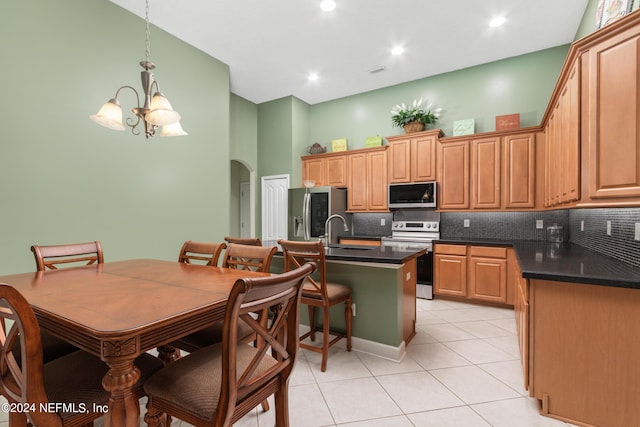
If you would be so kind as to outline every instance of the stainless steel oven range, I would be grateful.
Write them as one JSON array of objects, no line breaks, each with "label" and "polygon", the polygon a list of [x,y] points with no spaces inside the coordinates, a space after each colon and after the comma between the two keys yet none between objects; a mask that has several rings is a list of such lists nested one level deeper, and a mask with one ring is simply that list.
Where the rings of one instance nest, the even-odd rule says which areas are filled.
[{"label": "stainless steel oven range", "polygon": [[411,249],[427,249],[427,254],[420,256],[417,260],[417,286],[416,293],[418,298],[433,299],[433,256],[432,241],[440,239],[439,222],[429,221],[392,221],[392,236],[381,238],[381,244],[385,246],[393,246]]}]

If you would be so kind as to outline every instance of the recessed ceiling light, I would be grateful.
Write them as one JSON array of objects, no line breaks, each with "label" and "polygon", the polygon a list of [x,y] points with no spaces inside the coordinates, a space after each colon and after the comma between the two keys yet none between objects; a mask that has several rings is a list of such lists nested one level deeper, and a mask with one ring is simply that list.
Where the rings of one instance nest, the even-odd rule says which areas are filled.
[{"label": "recessed ceiling light", "polygon": [[397,46],[393,48],[391,52],[394,55],[399,55],[403,53],[404,53],[404,48],[401,46]]},{"label": "recessed ceiling light", "polygon": [[336,4],[334,0],[323,0],[320,5],[320,6],[322,10],[327,12],[335,10]]},{"label": "recessed ceiling light", "polygon": [[503,16],[500,16],[496,17],[490,21],[489,26],[493,28],[498,27],[502,25],[506,22],[506,18]]},{"label": "recessed ceiling light", "polygon": [[308,76],[308,80],[311,81],[317,81],[319,79],[319,75],[316,73],[310,73]]}]

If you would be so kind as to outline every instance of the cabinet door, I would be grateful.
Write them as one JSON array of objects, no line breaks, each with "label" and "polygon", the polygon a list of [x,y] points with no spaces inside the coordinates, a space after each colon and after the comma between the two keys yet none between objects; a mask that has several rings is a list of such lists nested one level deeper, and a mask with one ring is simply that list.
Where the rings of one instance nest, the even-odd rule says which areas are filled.
[{"label": "cabinet door", "polygon": [[414,138],[411,142],[411,181],[415,182],[432,181],[436,180],[436,135],[430,135]]},{"label": "cabinet door", "polygon": [[388,165],[389,183],[403,183],[411,181],[411,173],[410,169],[411,165],[411,141],[409,137],[403,140],[397,140],[389,143],[388,154]]},{"label": "cabinet door", "polygon": [[326,160],[326,185],[334,187],[347,187],[347,162],[346,155],[343,156],[329,157]]},{"label": "cabinet door", "polygon": [[562,190],[561,197],[561,201],[566,202],[578,201],[580,198],[580,119],[579,68],[577,62],[571,70],[567,81],[561,95],[563,137],[562,146],[562,159],[563,181],[561,185]]},{"label": "cabinet door", "polygon": [[321,186],[326,185],[325,178],[325,169],[326,167],[325,158],[319,158],[315,159],[311,158],[303,159],[303,180],[311,180],[315,181],[315,186]]},{"label": "cabinet door", "polygon": [[495,209],[500,207],[501,168],[500,163],[501,154],[499,137],[493,137],[484,139],[471,141],[471,179],[472,201],[472,208],[479,209]]},{"label": "cabinet door", "polygon": [[434,293],[442,295],[467,296],[467,288],[466,284],[467,278],[467,260],[466,256],[460,256],[440,254],[434,254]]},{"label": "cabinet door", "polygon": [[532,133],[522,135],[511,135],[504,137],[503,149],[504,163],[503,199],[505,208],[531,208],[535,207],[535,137]]},{"label": "cabinet door", "polygon": [[440,209],[469,209],[469,141],[460,141],[462,142],[443,143],[439,143],[438,156],[438,174],[439,178],[438,201],[438,205]]},{"label": "cabinet door", "polygon": [[368,199],[367,208],[371,211],[388,211],[388,198],[387,161],[387,154],[385,150],[367,153],[367,193]]},{"label": "cabinet door", "polygon": [[640,196],[640,82],[640,38],[635,27],[609,38],[593,48],[588,53],[588,99],[584,99],[582,105],[588,109],[588,167],[588,189],[591,199]]},{"label": "cabinet door", "polygon": [[356,153],[347,156],[348,166],[348,211],[367,211],[367,166],[366,155],[363,153]]},{"label": "cabinet door", "polygon": [[471,256],[469,260],[469,297],[474,299],[502,303],[506,303],[506,271],[507,263],[506,259],[486,258]]}]

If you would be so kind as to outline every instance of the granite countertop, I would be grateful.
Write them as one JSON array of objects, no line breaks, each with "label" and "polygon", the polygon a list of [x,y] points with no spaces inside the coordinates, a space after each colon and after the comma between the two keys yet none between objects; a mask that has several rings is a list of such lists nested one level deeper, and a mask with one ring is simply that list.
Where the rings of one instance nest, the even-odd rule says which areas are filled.
[{"label": "granite countertop", "polygon": [[560,243],[550,243],[543,241],[511,241],[484,239],[440,239],[435,243],[464,244],[487,246],[513,246],[524,278],[580,283],[640,289],[640,268],[620,261],[570,242]]},{"label": "granite countertop", "polygon": [[[370,246],[348,245],[332,244],[330,248],[325,248],[325,255],[327,260],[376,263],[397,264],[402,264],[413,258],[425,254],[427,250],[405,249],[389,246]],[[263,245],[268,246],[278,246],[278,255],[282,255],[281,249],[275,241],[263,241]]]}]

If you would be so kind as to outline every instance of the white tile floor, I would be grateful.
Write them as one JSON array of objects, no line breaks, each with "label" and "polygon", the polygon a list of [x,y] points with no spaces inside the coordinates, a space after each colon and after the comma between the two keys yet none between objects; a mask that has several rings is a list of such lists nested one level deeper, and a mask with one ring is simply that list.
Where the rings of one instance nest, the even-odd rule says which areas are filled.
[{"label": "white tile floor", "polygon": [[[513,310],[494,308],[441,300],[419,300],[417,302],[417,335],[407,347],[407,357],[398,363],[354,351],[348,352],[337,346],[331,350],[326,373],[320,372],[320,354],[302,351],[290,382],[290,419],[292,427],[344,426],[379,427],[431,426],[480,427],[539,427],[568,426],[569,424],[538,415],[537,400],[526,397],[528,393],[523,389]],[[274,410],[265,413],[260,409],[256,409],[235,425],[241,427],[274,426]],[[186,423],[174,420],[172,427],[189,427]],[[7,426],[6,415],[0,414],[0,427]],[[102,422],[98,421],[95,427],[102,427]]]}]

